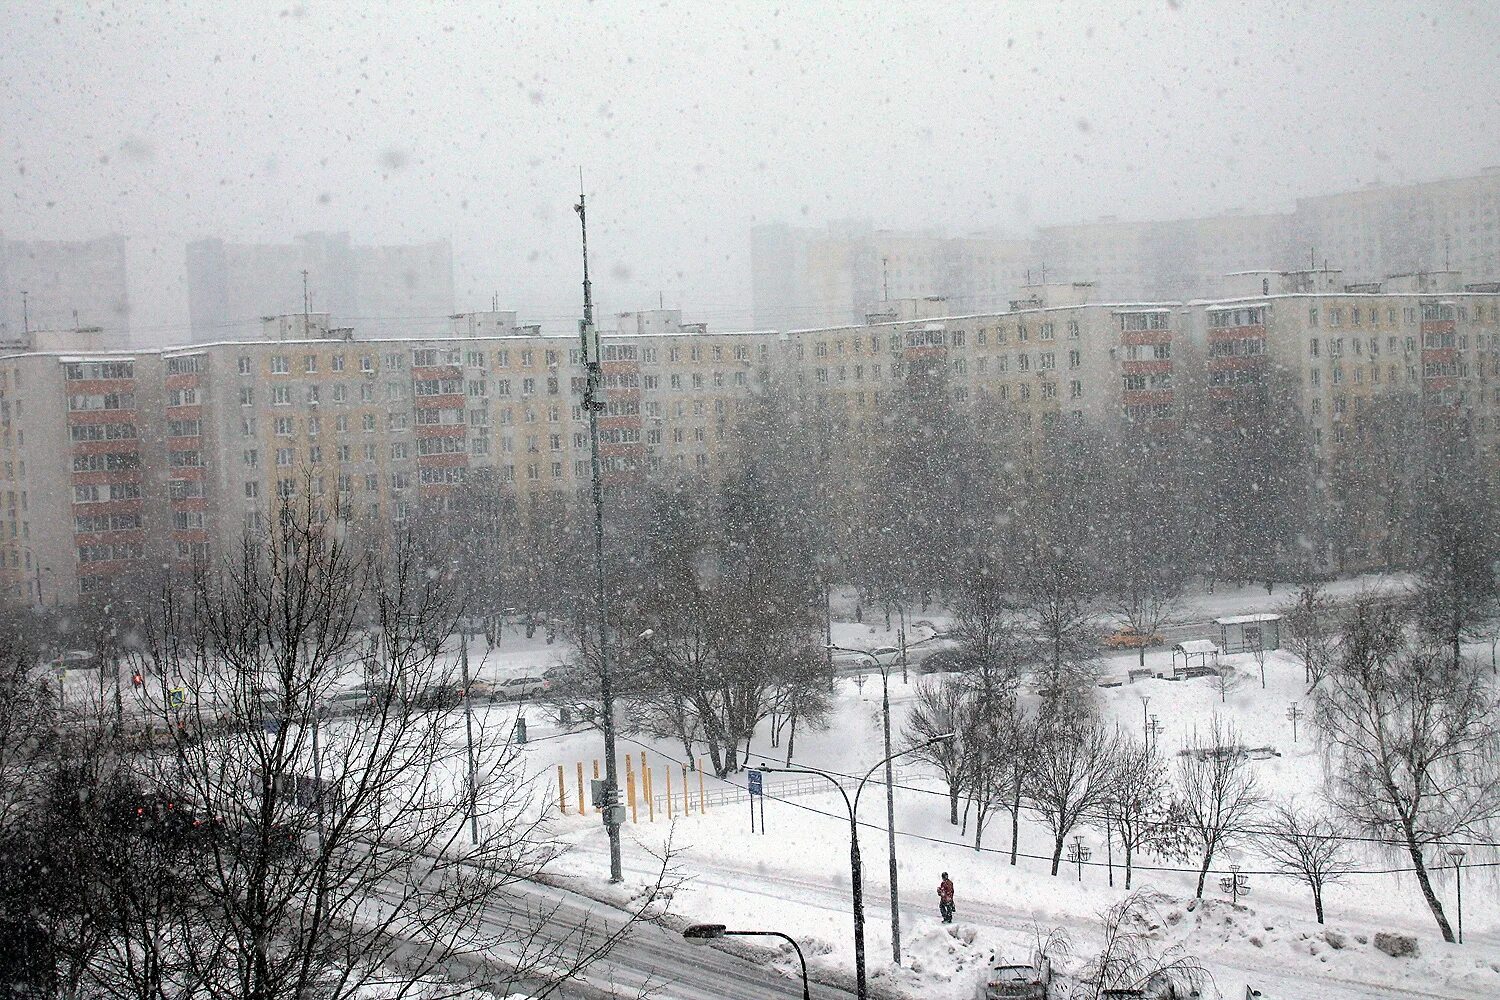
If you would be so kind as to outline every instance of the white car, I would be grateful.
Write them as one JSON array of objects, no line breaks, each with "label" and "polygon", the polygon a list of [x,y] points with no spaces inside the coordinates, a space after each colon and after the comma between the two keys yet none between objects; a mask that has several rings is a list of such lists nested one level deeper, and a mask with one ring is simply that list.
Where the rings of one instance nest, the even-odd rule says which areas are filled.
[{"label": "white car", "polygon": [[531,676],[510,677],[495,684],[493,690],[493,700],[521,700],[549,691],[552,683],[544,678]]}]

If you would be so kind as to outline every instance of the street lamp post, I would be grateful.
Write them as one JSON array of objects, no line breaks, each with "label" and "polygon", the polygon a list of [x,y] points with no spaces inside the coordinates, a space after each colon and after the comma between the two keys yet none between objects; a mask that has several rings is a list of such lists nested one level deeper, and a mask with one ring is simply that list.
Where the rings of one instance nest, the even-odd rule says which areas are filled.
[{"label": "street lamp post", "polygon": [[1083,844],[1082,834],[1075,835],[1073,844],[1069,845],[1069,861],[1076,863],[1078,875],[1078,881],[1081,885],[1082,867],[1091,857],[1091,849]]},{"label": "street lamp post", "polygon": [[932,744],[952,739],[955,734],[949,733],[928,740],[893,754],[871,767],[860,780],[852,800],[842,784],[835,775],[819,769],[807,767],[780,767],[762,764],[759,770],[776,773],[799,773],[823,777],[834,785],[844,799],[850,822],[851,887],[853,915],[856,974],[856,995],[859,1000],[867,1000],[865,966],[863,892],[862,883],[862,864],[859,844],[857,810],[863,788],[875,772],[897,757],[914,752]]},{"label": "street lamp post", "polygon": [[711,940],[727,936],[765,936],[779,938],[791,944],[799,960],[801,968],[803,1000],[810,1000],[809,982],[805,957],[797,941],[785,933],[773,931],[728,930],[724,924],[694,924],[683,930],[683,937],[691,943],[702,945]]},{"label": "street lamp post", "polygon": [[1463,944],[1462,874],[1463,860],[1466,853],[1464,849],[1455,847],[1448,851],[1449,856],[1453,859],[1456,876],[1457,902],[1457,943]]},{"label": "street lamp post", "polygon": [[1155,715],[1151,715],[1146,731],[1147,733],[1147,746],[1148,750],[1156,745],[1159,741],[1159,734],[1164,731],[1165,726],[1160,723]]},{"label": "street lamp post", "polygon": [[830,651],[836,649],[864,655],[873,660],[882,678],[882,717],[885,760],[885,773],[887,809],[889,881],[891,901],[892,951],[894,963],[901,964],[901,946],[898,877],[898,870],[894,829],[894,799],[889,692],[888,688],[889,668],[881,665],[879,658],[864,650],[843,649],[830,643]]}]

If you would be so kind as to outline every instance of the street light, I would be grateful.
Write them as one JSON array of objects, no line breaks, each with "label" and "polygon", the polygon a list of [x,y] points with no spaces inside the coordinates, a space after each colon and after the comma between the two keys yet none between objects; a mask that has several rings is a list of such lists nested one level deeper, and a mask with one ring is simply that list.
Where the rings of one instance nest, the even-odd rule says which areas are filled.
[{"label": "street light", "polygon": [[831,782],[841,793],[849,816],[851,837],[850,850],[852,884],[851,888],[853,913],[856,974],[856,995],[859,1000],[867,1000],[864,951],[864,921],[861,854],[859,847],[857,812],[860,796],[865,785],[875,772],[894,758],[915,752],[933,744],[953,739],[955,734],[950,732],[933,738],[893,754],[871,767],[860,780],[852,801],[837,776],[825,771],[808,767],[779,767],[763,763],[759,770],[775,773],[800,773],[822,777]]},{"label": "street light", "polygon": [[1462,944],[1463,940],[1462,880],[1462,872],[1463,860],[1466,854],[1465,849],[1454,847],[1447,852],[1453,860],[1456,874],[1457,888],[1457,943]]},{"label": "street light", "polygon": [[1081,885],[1082,867],[1091,857],[1091,849],[1083,844],[1082,834],[1075,835],[1074,841],[1068,848],[1069,861],[1077,864],[1078,881]]},{"label": "street light", "polygon": [[894,824],[893,770],[890,762],[892,753],[888,681],[890,668],[881,665],[879,658],[865,650],[847,649],[829,643],[829,651],[840,650],[865,656],[873,660],[882,678],[882,716],[884,751],[886,755],[885,775],[887,792],[887,811],[889,878],[891,902],[892,950],[893,960],[898,966],[901,962],[901,949],[898,877]]},{"label": "street light", "polygon": [[692,924],[683,931],[683,938],[696,945],[705,945],[708,941],[728,936],[764,936],[780,938],[791,944],[797,955],[801,968],[803,1000],[810,1000],[808,973],[804,955],[797,941],[790,936],[781,932],[771,931],[729,930],[722,924],[700,924]]}]

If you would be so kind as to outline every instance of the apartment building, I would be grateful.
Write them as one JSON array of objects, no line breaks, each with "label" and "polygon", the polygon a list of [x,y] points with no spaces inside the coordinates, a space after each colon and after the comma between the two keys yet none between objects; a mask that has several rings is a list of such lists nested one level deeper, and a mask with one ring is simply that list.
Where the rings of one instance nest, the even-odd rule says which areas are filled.
[{"label": "apartment building", "polygon": [[[445,336],[429,338],[278,337],[135,352],[32,351],[0,357],[0,470],[7,517],[0,540],[0,586],[20,600],[69,603],[140,566],[190,562],[232,550],[246,531],[259,532],[278,499],[293,496],[338,497],[358,516],[403,519],[425,502],[439,502],[480,469],[527,495],[585,490],[591,478],[591,453],[577,340],[516,324],[514,312],[455,315]],[[727,426],[781,356],[779,333],[713,333],[669,310],[624,314],[604,343],[606,410],[599,416],[601,460],[611,481],[673,467],[705,473],[721,454]],[[300,330],[301,315],[267,323],[269,331]]]},{"label": "apartment building", "polygon": [[[780,366],[856,440],[873,434],[899,394],[936,385],[958,405],[1002,416],[1027,448],[1065,422],[1086,423],[1170,449],[1185,426],[1225,426],[1290,412],[1304,423],[1314,461],[1327,468],[1377,445],[1361,423],[1382,399],[1412,402],[1425,420],[1463,424],[1477,436],[1488,468],[1500,475],[1500,283],[1465,284],[1457,272],[1419,273],[1355,285],[1331,270],[1241,272],[1221,278],[1224,297],[1184,301],[1104,301],[1091,283],[1029,284],[1000,311],[956,315],[936,296],[885,302],[860,324],[794,330],[717,333],[668,309],[621,314],[603,344],[606,408],[599,419],[601,464],[608,481],[622,485],[643,472],[712,473],[721,466],[733,421]],[[347,503],[358,517],[405,519],[482,473],[526,496],[586,491],[592,457],[577,339],[544,335],[506,311],[455,315],[441,337],[363,339],[328,327],[325,317],[296,315],[266,322],[264,339],[132,352],[35,348],[0,357],[0,491],[7,516],[0,528],[0,586],[20,600],[69,603],[142,565],[185,564],[232,550],[246,531],[261,531],[278,498],[310,493]]]}]

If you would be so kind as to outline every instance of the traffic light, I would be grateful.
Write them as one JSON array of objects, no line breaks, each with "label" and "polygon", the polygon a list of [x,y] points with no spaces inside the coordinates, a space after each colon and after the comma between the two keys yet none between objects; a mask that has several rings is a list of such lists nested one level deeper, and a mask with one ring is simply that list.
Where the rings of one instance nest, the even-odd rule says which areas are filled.
[{"label": "traffic light", "polygon": [[132,673],[132,686],[139,687],[143,686],[144,681],[143,674],[138,670]]}]

